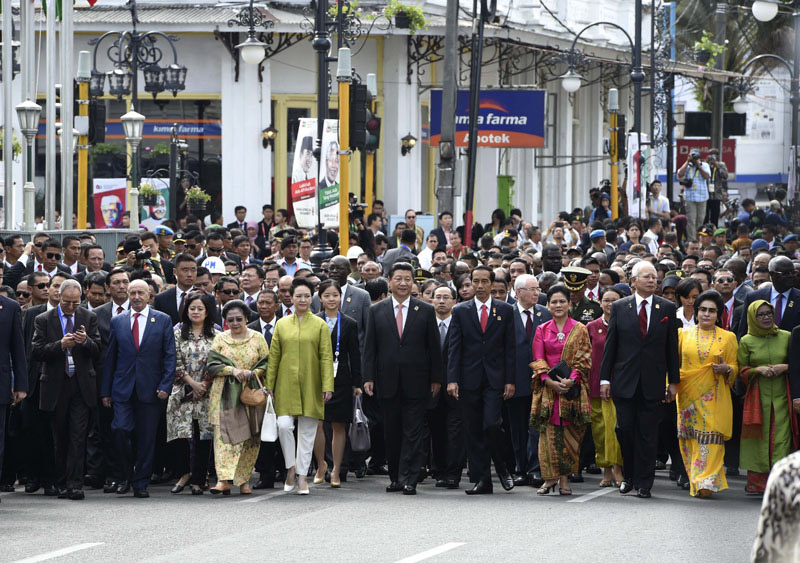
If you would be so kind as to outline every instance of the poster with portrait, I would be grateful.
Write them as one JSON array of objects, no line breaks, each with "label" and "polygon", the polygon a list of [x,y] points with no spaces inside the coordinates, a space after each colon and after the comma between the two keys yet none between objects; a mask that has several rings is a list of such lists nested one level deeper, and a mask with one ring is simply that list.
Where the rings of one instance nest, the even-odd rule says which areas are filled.
[{"label": "poster with portrait", "polygon": [[[140,213],[140,221],[148,231],[152,231],[157,226],[169,218],[170,197],[169,192],[169,184],[167,180],[160,178],[149,178],[142,180],[142,184],[148,183],[154,186],[159,192],[155,205],[142,205]],[[142,202],[140,196],[140,204]]]},{"label": "poster with portrait", "polygon": [[321,220],[326,228],[338,227],[339,221],[339,187],[340,183],[339,172],[339,142],[338,137],[339,133],[338,120],[324,120],[321,157],[322,163],[318,184],[319,188],[319,200]]},{"label": "poster with portrait", "polygon": [[317,160],[313,155],[314,143],[316,136],[317,122],[316,118],[300,118],[295,147],[292,171],[291,196],[294,214],[299,228],[313,228],[317,223],[317,171],[318,167]]},{"label": "poster with portrait", "polygon": [[[646,217],[647,189],[651,172],[648,162],[648,150],[643,147],[641,151],[636,133],[629,133],[627,141],[627,181],[626,192],[628,203],[628,215],[632,217]],[[642,145],[648,141],[646,134],[641,134]]]},{"label": "poster with portrait", "polygon": [[127,187],[127,182],[126,178],[98,179],[93,180],[93,191],[95,226],[99,229],[114,228],[122,228],[122,217],[127,208],[127,199],[126,195]]}]

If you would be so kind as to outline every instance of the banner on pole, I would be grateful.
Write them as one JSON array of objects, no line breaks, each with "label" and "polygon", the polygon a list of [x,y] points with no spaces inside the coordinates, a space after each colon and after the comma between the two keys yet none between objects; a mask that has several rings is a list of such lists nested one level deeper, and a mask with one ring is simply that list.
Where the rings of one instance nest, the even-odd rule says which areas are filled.
[{"label": "banner on pole", "polygon": [[108,228],[122,228],[122,218],[124,213],[127,209],[127,178],[113,178],[111,179],[95,179],[93,183],[93,194],[94,206],[95,228],[101,229]]},{"label": "banner on pole", "polygon": [[154,205],[142,205],[140,216],[140,224],[143,224],[148,231],[152,231],[165,220],[169,219],[170,199],[169,184],[167,180],[160,178],[146,178],[142,183],[147,183],[151,184],[160,192]]},{"label": "banner on pole", "polygon": [[339,151],[339,127],[338,120],[328,120],[324,120],[321,157],[324,161],[320,171],[319,184],[319,200],[321,221],[326,228],[339,228],[339,195],[340,181],[339,170],[340,166]]},{"label": "banner on pole", "polygon": [[316,176],[318,167],[317,159],[313,156],[314,142],[316,136],[317,120],[313,118],[301,118],[296,139],[292,171],[291,194],[293,208],[295,217],[298,227],[312,229],[317,223],[317,180]]},{"label": "banner on pole", "polygon": [[[632,217],[646,217],[647,189],[649,172],[647,164],[647,150],[639,150],[639,141],[636,133],[629,133],[627,141],[627,179],[626,192],[628,203],[628,215]],[[641,141],[647,142],[647,135],[640,133]]]}]

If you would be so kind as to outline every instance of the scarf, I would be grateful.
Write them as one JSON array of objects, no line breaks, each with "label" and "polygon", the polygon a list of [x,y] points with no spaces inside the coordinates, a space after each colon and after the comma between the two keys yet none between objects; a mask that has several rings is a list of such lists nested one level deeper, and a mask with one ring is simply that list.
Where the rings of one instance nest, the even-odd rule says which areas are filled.
[{"label": "scarf", "polygon": [[774,307],[767,300],[756,300],[749,305],[747,310],[748,332],[752,336],[761,338],[775,336],[779,332],[779,327],[773,322],[771,327],[767,329],[763,328],[758,324],[756,315],[757,311],[762,305],[766,305],[774,314]]},{"label": "scarf", "polygon": [[575,399],[569,400],[543,384],[541,375],[547,373],[551,368],[544,359],[537,360],[530,364],[533,371],[532,386],[532,404],[530,418],[530,425],[543,431],[548,424],[553,412],[555,401],[559,402],[560,417],[575,424],[583,425],[591,422],[591,410],[588,393],[592,348],[587,329],[583,324],[579,323],[574,326],[566,340],[562,353],[561,360],[565,361],[571,369],[580,371],[580,395]]},{"label": "scarf", "polygon": [[[240,397],[244,384],[240,382],[233,376],[227,376],[224,380],[220,406],[220,429],[223,442],[230,444],[237,444],[250,439],[260,442],[260,425],[264,415],[264,407],[249,407],[240,402]],[[231,359],[212,349],[209,353],[207,363],[207,371],[211,377],[215,377],[225,367],[237,367]],[[265,356],[249,369],[266,371],[267,357]],[[254,377],[246,383],[252,388],[258,388]]]}]

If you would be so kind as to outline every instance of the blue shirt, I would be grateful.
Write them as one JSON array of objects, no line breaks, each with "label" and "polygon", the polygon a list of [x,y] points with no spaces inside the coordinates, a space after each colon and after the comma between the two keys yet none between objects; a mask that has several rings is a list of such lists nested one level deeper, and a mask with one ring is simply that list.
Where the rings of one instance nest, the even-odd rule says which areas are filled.
[{"label": "blue shirt", "polygon": [[[690,164],[687,168],[684,178],[688,178],[692,180],[692,186],[684,190],[684,200],[690,202],[706,202],[709,198],[708,189],[706,180],[695,166]],[[710,175],[710,169],[708,163],[702,162],[701,165],[703,171]]]}]

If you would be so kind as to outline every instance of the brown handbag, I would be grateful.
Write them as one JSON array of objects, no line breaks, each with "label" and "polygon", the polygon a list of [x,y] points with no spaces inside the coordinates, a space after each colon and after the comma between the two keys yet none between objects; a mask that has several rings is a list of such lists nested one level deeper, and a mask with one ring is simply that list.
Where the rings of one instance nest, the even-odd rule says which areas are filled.
[{"label": "brown handbag", "polygon": [[253,388],[248,385],[244,386],[240,395],[240,400],[244,405],[252,407],[258,407],[266,405],[266,391],[256,373],[252,372],[258,386],[257,388]]}]

